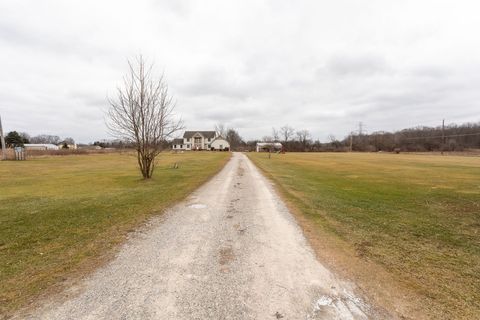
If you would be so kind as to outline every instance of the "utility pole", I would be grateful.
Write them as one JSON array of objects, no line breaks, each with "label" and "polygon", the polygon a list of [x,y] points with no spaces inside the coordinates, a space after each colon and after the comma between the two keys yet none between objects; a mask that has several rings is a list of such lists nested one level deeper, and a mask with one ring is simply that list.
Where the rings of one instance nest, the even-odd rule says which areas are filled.
[{"label": "utility pole", "polygon": [[0,136],[2,151],[2,159],[0,160],[6,160],[6,148],[5,141],[4,137],[2,124],[1,119],[1,115],[0,117]]},{"label": "utility pole", "polygon": [[358,129],[357,150],[364,151],[365,151],[364,146],[363,132],[364,126],[363,122],[359,122],[358,125]]},{"label": "utility pole", "polygon": [[444,154],[445,142],[445,135],[444,128],[445,130],[444,124],[445,120],[443,118],[442,123],[442,141],[441,152],[442,156]]},{"label": "utility pole", "polygon": [[354,151],[353,150],[353,132],[351,132],[350,135],[350,152]]}]

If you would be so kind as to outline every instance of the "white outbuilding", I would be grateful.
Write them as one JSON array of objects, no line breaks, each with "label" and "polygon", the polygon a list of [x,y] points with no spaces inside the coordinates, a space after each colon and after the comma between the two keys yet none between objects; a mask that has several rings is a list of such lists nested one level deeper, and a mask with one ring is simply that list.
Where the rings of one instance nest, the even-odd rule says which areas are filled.
[{"label": "white outbuilding", "polygon": [[230,145],[228,141],[221,137],[216,137],[210,144],[210,150],[221,151],[226,151],[230,150]]},{"label": "white outbuilding", "polygon": [[57,145],[53,144],[24,144],[25,149],[28,150],[59,150],[59,148]]},{"label": "white outbuilding", "polygon": [[256,145],[256,152],[268,152],[269,150],[272,151],[281,151],[283,146],[282,145],[281,143],[277,142],[258,142]]}]

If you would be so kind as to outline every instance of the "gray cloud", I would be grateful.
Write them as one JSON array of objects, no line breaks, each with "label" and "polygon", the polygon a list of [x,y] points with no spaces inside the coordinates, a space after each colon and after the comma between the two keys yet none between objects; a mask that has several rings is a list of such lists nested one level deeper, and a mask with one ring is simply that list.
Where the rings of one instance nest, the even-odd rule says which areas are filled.
[{"label": "gray cloud", "polygon": [[[325,70],[327,72],[334,76],[368,76],[391,71],[384,57],[376,55],[349,55],[335,55],[328,60]],[[319,70],[320,73],[323,70]]]},{"label": "gray cloud", "polygon": [[249,90],[242,82],[238,81],[229,75],[229,71],[223,68],[213,66],[213,67],[198,71],[198,73],[191,79],[184,82],[179,88],[179,94],[190,96],[221,96],[233,99],[246,99],[248,96]]}]

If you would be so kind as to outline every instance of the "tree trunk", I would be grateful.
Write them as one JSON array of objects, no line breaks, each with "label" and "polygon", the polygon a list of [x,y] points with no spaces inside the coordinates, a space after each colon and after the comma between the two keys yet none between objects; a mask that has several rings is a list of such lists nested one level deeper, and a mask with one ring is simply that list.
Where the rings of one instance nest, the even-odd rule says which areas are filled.
[{"label": "tree trunk", "polygon": [[149,179],[152,177],[154,169],[153,160],[148,155],[144,154],[140,151],[137,150],[137,159],[139,166],[141,172],[144,179]]}]

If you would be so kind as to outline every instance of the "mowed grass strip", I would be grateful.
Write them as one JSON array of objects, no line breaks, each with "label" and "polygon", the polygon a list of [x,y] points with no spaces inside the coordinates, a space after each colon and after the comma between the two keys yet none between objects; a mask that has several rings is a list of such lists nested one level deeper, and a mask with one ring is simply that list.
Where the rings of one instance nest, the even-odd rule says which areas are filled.
[{"label": "mowed grass strip", "polygon": [[341,153],[298,153],[274,154],[270,160],[265,153],[249,153],[249,157],[276,183],[289,202],[300,211],[307,220],[312,222],[317,231],[338,239],[350,246],[357,256],[379,264],[397,279],[423,297],[427,304],[418,306],[427,317],[451,319],[477,317],[480,313],[480,157],[445,156]]},{"label": "mowed grass strip", "polygon": [[[160,213],[168,206],[185,197],[221,169],[229,158],[230,153],[202,152],[177,154],[164,153],[159,156],[159,163],[151,180],[142,180],[133,154],[115,154],[34,158],[27,161],[16,161],[0,162],[0,318],[21,307],[46,289],[66,279],[69,275],[91,269],[113,247],[125,239],[126,233],[139,225],[150,215]],[[176,161],[179,165],[178,169],[171,168]]]}]

